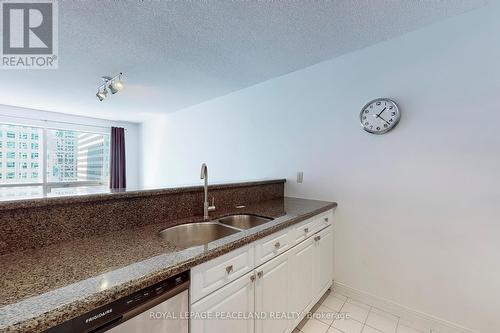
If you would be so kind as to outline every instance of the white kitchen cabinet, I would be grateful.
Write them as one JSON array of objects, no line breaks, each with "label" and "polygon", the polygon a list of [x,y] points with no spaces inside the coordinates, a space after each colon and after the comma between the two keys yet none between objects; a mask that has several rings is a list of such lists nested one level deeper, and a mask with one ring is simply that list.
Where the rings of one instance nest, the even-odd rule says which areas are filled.
[{"label": "white kitchen cabinet", "polygon": [[[290,333],[332,284],[333,270],[333,228],[332,224],[333,212],[329,211],[307,220],[297,225],[277,232],[247,246],[200,265],[192,269],[191,294],[191,310],[196,316],[231,313],[237,313],[259,315],[265,314],[266,318],[233,319],[193,318],[191,322],[191,333],[219,333],[224,332],[247,333]],[[292,320],[278,317],[287,313],[296,313],[301,314]]]},{"label": "white kitchen cabinet", "polygon": [[318,231],[323,229],[331,225],[332,225],[333,217],[333,213],[332,211],[328,211],[328,212],[321,215],[316,218],[315,219],[316,223],[315,223],[317,229],[314,231]]},{"label": "white kitchen cabinet", "polygon": [[191,301],[194,302],[213,292],[254,269],[254,246],[247,245],[204,263],[195,267],[191,271],[191,284],[190,288],[191,296]]},{"label": "white kitchen cabinet", "polygon": [[313,237],[315,250],[315,255],[314,253],[315,260],[316,271],[315,273],[314,294],[318,299],[332,285],[333,267],[333,234],[332,227],[330,226]]},{"label": "white kitchen cabinet", "polygon": [[294,324],[298,324],[313,304],[314,294],[314,283],[319,260],[315,257],[317,250],[314,238],[308,238],[290,251],[292,268],[290,276],[292,282],[291,297],[292,295],[291,306],[291,311],[301,315],[296,319]]},{"label": "white kitchen cabinet", "polygon": [[[191,333],[220,333],[224,332],[247,333],[254,333],[254,318],[247,319],[222,317],[215,318],[216,315],[220,314],[225,316],[231,314],[250,314],[254,313],[255,307],[255,276],[254,272],[250,272],[209,295],[195,303],[190,307],[195,316],[200,316],[191,319]],[[202,316],[212,316],[207,319]]]},{"label": "white kitchen cabinet", "polygon": [[309,219],[304,221],[293,227],[293,238],[294,244],[298,244],[314,234],[314,228],[315,220],[312,218]]},{"label": "white kitchen cabinet", "polygon": [[293,245],[292,236],[290,229],[285,229],[272,234],[260,240],[256,241],[255,246],[255,266],[259,266],[267,262],[273,258],[285,252],[290,249]]},{"label": "white kitchen cabinet", "polygon": [[293,291],[291,284],[291,275],[290,252],[282,254],[256,269],[257,276],[255,290],[255,309],[257,314],[266,314],[265,318],[256,319],[255,324],[255,333],[285,333],[289,332],[291,321],[281,316],[290,310],[290,301]]}]

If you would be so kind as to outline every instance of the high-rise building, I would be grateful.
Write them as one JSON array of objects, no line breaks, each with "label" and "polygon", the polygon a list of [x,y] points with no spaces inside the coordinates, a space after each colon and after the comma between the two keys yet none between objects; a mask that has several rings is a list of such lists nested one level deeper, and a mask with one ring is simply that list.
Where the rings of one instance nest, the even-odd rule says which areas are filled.
[{"label": "high-rise building", "polygon": [[109,136],[100,134],[88,133],[79,133],[78,138],[78,160],[77,164],[78,170],[78,179],[84,181],[101,181],[109,176]]},{"label": "high-rise building", "polygon": [[29,183],[37,183],[42,182],[42,162],[41,158],[42,140],[42,130],[39,128],[20,126],[5,124],[0,124],[0,182],[4,184]]},{"label": "high-rise building", "polygon": [[47,178],[48,182],[73,182],[78,181],[78,168],[77,164],[78,148],[78,132],[63,130],[47,130]]}]

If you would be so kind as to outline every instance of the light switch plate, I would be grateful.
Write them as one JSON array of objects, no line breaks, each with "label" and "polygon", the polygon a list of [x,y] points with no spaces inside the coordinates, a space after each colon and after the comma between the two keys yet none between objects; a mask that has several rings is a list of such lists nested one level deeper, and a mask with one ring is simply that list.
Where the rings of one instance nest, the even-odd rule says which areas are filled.
[{"label": "light switch plate", "polygon": [[297,183],[303,183],[303,173],[304,172],[301,171],[297,172]]}]

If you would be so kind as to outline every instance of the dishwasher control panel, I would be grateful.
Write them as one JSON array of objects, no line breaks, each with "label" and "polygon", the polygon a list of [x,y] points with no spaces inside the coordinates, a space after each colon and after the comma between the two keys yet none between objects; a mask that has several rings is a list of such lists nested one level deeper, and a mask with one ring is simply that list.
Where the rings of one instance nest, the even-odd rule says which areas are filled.
[{"label": "dishwasher control panel", "polygon": [[118,325],[132,316],[141,313],[133,311],[139,309],[146,311],[150,302],[152,308],[155,304],[153,301],[175,296],[179,292],[187,289],[189,284],[189,270],[171,277],[165,280],[108,304],[100,307],[46,331],[46,333],[100,333]]}]

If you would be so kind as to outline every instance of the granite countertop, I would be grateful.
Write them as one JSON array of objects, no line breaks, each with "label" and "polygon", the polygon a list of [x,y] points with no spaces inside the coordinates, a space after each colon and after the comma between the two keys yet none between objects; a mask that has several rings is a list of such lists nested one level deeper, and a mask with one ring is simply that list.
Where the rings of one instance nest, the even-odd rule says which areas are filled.
[{"label": "granite countertop", "polygon": [[[266,201],[240,209],[212,212],[210,217],[214,219],[227,215],[245,213],[251,213],[275,218],[274,220],[260,226],[231,235],[203,246],[181,249],[161,239],[158,234],[167,224],[155,224],[133,229],[127,229],[97,237],[76,240],[48,246],[40,249],[15,252],[0,256],[0,266],[2,270],[2,278],[0,282],[0,332],[40,332],[139,290],[216,257],[322,212],[336,207],[337,203],[293,198],[285,198]],[[174,221],[178,224],[201,221],[201,216]],[[172,226],[171,220],[167,225]]]},{"label": "granite countertop", "polygon": [[[31,208],[60,205],[78,203],[100,202],[108,200],[113,200],[127,198],[135,198],[148,197],[166,194],[175,194],[200,191],[204,189],[202,185],[180,186],[181,185],[167,188],[146,188],[108,189],[96,192],[91,191],[79,193],[73,192],[65,194],[44,193],[28,198],[23,197],[20,199],[4,198],[0,198],[0,210],[7,210]],[[260,180],[252,180],[237,182],[220,183],[210,184],[209,189],[211,190],[245,187],[250,185],[255,186],[266,184],[280,183],[284,183],[286,179],[264,179]],[[76,187],[74,188],[62,188],[66,191],[72,189],[76,191],[83,187]]]}]

